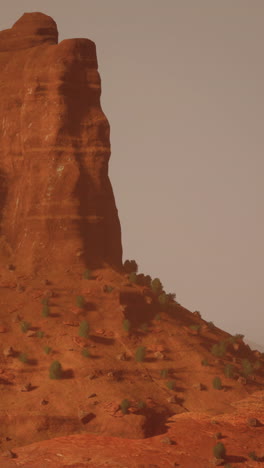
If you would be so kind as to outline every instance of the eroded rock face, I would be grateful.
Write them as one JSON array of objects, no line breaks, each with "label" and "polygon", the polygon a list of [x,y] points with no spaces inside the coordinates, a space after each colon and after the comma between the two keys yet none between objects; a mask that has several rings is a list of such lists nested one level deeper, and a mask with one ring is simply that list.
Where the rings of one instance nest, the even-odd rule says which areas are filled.
[{"label": "eroded rock face", "polygon": [[41,13],[25,13],[10,29],[0,32],[0,246],[0,254],[2,262],[13,263],[28,274],[38,271],[65,269],[77,265],[83,268],[99,268],[107,264],[119,269],[122,263],[121,229],[112,189],[108,174],[108,163],[110,155],[109,124],[100,106],[101,84],[97,62],[95,43],[88,39],[68,39],[58,43],[57,26],[53,19]]}]

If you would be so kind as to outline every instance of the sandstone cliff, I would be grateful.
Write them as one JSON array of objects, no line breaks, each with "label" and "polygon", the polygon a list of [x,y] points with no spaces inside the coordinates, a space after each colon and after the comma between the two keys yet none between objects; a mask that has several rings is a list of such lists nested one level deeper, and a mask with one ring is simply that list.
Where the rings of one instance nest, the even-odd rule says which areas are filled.
[{"label": "sandstone cliff", "polygon": [[112,189],[108,174],[108,163],[110,155],[109,124],[100,106],[101,83],[98,69],[95,43],[88,39],[68,39],[58,43],[58,33],[56,24],[52,18],[41,13],[25,13],[10,29],[0,32],[0,211],[0,257],[2,265],[13,263],[19,272],[33,274],[39,271],[64,270],[68,267],[80,269],[102,267],[106,264],[119,269],[122,263],[121,229]]}]

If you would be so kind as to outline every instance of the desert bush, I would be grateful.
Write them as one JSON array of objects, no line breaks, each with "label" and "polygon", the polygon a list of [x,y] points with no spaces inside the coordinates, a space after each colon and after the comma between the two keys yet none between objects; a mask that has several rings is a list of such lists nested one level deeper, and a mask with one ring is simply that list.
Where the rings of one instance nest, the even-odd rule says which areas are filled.
[{"label": "desert bush", "polygon": [[87,338],[89,334],[90,328],[89,323],[85,320],[81,322],[79,326],[79,336]]},{"label": "desert bush", "polygon": [[28,358],[26,353],[20,353],[18,357],[18,358],[21,362],[26,363],[28,360]]},{"label": "desert bush", "polygon": [[84,307],[85,301],[84,297],[80,295],[79,294],[76,298],[76,305],[81,308]]},{"label": "desert bush", "polygon": [[136,284],[137,282],[137,274],[135,272],[131,272],[129,275],[129,281]]},{"label": "desert bush", "polygon": [[225,468],[232,468],[232,465],[228,463],[229,464],[225,464],[224,467]]},{"label": "desert bush", "polygon": [[258,359],[253,365],[253,369],[256,370],[257,370],[261,369],[262,365],[262,364]]},{"label": "desert bush", "polygon": [[158,312],[154,317],[154,320],[161,320],[161,316]]},{"label": "desert bush", "polygon": [[50,354],[50,353],[52,350],[52,348],[48,346],[44,346],[43,349],[46,354]]},{"label": "desert bush", "polygon": [[170,381],[166,382],[167,389],[168,387],[171,391],[172,390],[175,388],[175,382],[173,381]]},{"label": "desert bush", "polygon": [[161,307],[165,308],[167,307],[169,303],[169,299],[167,294],[165,293],[163,293],[158,296],[158,300],[161,306]]},{"label": "desert bush", "polygon": [[258,458],[255,452],[256,451],[253,451],[248,454],[249,458],[250,458],[255,461],[258,461]]},{"label": "desert bush", "polygon": [[150,287],[151,283],[151,277],[148,275],[141,274],[137,274],[136,276],[136,280],[137,284],[138,284],[142,286]]},{"label": "desert bush", "polygon": [[55,360],[51,363],[49,371],[49,375],[51,379],[60,379],[62,375],[62,367],[60,363],[60,362]]},{"label": "desert bush", "polygon": [[228,364],[225,365],[224,372],[225,376],[229,378],[233,378],[234,376],[234,367],[233,365],[228,363]]},{"label": "desert bush", "polygon": [[48,305],[48,299],[49,298],[45,297],[43,299],[42,297],[41,303],[44,305]]},{"label": "desert bush", "polygon": [[90,351],[86,348],[85,347],[82,351],[82,355],[85,357],[90,357]]},{"label": "desert bush", "polygon": [[43,338],[44,336],[44,332],[40,330],[38,330],[36,334],[37,337],[39,338]]},{"label": "desert bush", "polygon": [[31,324],[30,323],[25,321],[21,321],[20,328],[21,326],[21,331],[24,333],[26,333],[29,329],[31,326]]},{"label": "desert bush", "polygon": [[167,378],[168,374],[169,374],[169,370],[167,369],[161,369],[160,374],[162,378]]},{"label": "desert bush", "polygon": [[201,325],[197,324],[193,324],[189,326],[190,329],[194,331],[197,331],[199,333],[201,329]]},{"label": "desert bush", "polygon": [[130,401],[128,399],[124,399],[124,401],[123,399],[120,405],[121,410],[123,414],[127,414],[128,412],[128,410],[131,405]]},{"label": "desert bush", "polygon": [[83,278],[86,279],[91,279],[92,273],[93,272],[89,269],[86,269],[83,275]]},{"label": "desert bush", "polygon": [[247,359],[243,359],[242,362],[242,371],[244,376],[246,377],[252,374],[254,371],[252,363]]},{"label": "desert bush", "polygon": [[244,335],[242,334],[235,334],[234,336],[236,340],[243,340],[244,339]]},{"label": "desert bush", "polygon": [[140,409],[144,409],[146,407],[146,403],[145,402],[140,400],[137,404],[137,407]]},{"label": "desert bush", "polygon": [[220,377],[215,377],[213,380],[213,388],[220,390],[222,389],[222,383]]},{"label": "desert bush", "polygon": [[137,362],[140,362],[144,361],[146,350],[147,349],[143,346],[139,346],[141,347],[138,347],[135,354],[135,358]]},{"label": "desert bush", "polygon": [[135,260],[126,260],[123,265],[124,268],[126,273],[138,272],[138,266]]},{"label": "desert bush", "polygon": [[163,287],[163,286],[159,278],[156,278],[151,281],[151,287],[154,293],[158,295],[162,293]]},{"label": "desert bush", "polygon": [[224,444],[222,442],[218,442],[214,447],[213,449],[213,453],[215,457],[215,458],[220,459],[226,456],[226,450]]},{"label": "desert bush", "polygon": [[202,365],[205,366],[209,366],[209,363],[207,359],[203,359],[201,362]]},{"label": "desert bush", "polygon": [[114,290],[114,287],[113,287],[109,285],[105,285],[104,290],[105,292],[110,293]]},{"label": "desert bush", "polygon": [[46,304],[45,304],[42,309],[42,316],[45,317],[49,316],[50,312],[49,306]]},{"label": "desert bush", "polygon": [[128,319],[124,319],[122,325],[123,325],[123,329],[128,332],[131,328],[131,323]]},{"label": "desert bush", "polygon": [[226,352],[226,348],[227,346],[225,342],[223,340],[222,342],[214,344],[211,349],[211,353],[215,356],[218,357],[222,357],[224,356]]}]

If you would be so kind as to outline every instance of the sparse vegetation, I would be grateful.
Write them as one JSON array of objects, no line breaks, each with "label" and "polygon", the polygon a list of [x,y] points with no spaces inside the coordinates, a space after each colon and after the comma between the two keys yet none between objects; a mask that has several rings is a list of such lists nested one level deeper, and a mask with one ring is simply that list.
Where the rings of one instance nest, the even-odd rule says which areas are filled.
[{"label": "sparse vegetation", "polygon": [[223,357],[225,355],[227,346],[225,342],[223,340],[222,342],[214,344],[211,349],[211,352],[214,356],[219,357]]},{"label": "sparse vegetation", "polygon": [[92,275],[92,271],[90,269],[86,269],[83,275],[83,278],[86,279],[91,279]]},{"label": "sparse vegetation", "polygon": [[39,338],[43,338],[44,336],[44,332],[40,330],[38,330],[36,334],[37,337]]},{"label": "sparse vegetation", "polygon": [[79,336],[87,338],[89,334],[90,328],[89,323],[85,320],[81,322],[79,326]]},{"label": "sparse vegetation", "polygon": [[141,274],[137,274],[136,277],[136,283],[142,286],[145,286],[150,287],[151,283],[151,277],[148,275]]},{"label": "sparse vegetation", "polygon": [[161,316],[158,312],[154,317],[154,320],[161,320]]},{"label": "sparse vegetation", "polygon": [[46,304],[45,304],[42,309],[42,316],[45,317],[49,316],[50,312],[49,306]]},{"label": "sparse vegetation", "polygon": [[140,409],[144,409],[146,407],[146,403],[144,401],[140,400],[137,404],[137,407]]},{"label": "sparse vegetation", "polygon": [[220,390],[222,389],[222,383],[220,377],[215,377],[213,380],[213,388]]},{"label": "sparse vegetation", "polygon": [[154,293],[158,295],[162,294],[163,286],[159,278],[156,278],[151,281],[151,287]]},{"label": "sparse vegetation", "polygon": [[49,375],[51,379],[60,379],[62,375],[62,367],[60,363],[60,362],[55,360],[51,363],[49,371]]},{"label": "sparse vegetation", "polygon": [[135,260],[126,260],[123,265],[124,268],[126,273],[138,272],[138,266]]},{"label": "sparse vegetation", "polygon": [[234,367],[233,365],[228,363],[228,364],[225,365],[224,372],[225,376],[229,378],[233,378],[234,376]]},{"label": "sparse vegetation", "polygon": [[128,332],[130,331],[131,327],[131,323],[128,319],[124,319],[122,325],[123,325],[123,329]]},{"label": "sparse vegetation", "polygon": [[29,329],[31,326],[31,324],[30,323],[25,321],[21,321],[20,328],[21,326],[21,331],[24,333],[26,333]]},{"label": "sparse vegetation", "polygon": [[258,457],[255,452],[256,451],[253,451],[248,454],[249,458],[250,458],[255,461],[258,461]]},{"label": "sparse vegetation", "polygon": [[130,401],[128,399],[124,399],[124,401],[123,399],[120,405],[121,410],[123,414],[127,414],[128,412],[128,410],[131,405]]},{"label": "sparse vegetation", "polygon": [[168,374],[169,374],[169,370],[167,369],[161,369],[160,374],[162,378],[167,378]]},{"label": "sparse vegetation", "polygon": [[242,372],[245,377],[247,377],[253,373],[254,371],[252,363],[247,359],[243,359],[242,362]]},{"label": "sparse vegetation", "polygon": [[262,364],[258,359],[253,365],[253,369],[257,371],[257,370],[261,369],[262,365]]},{"label": "sparse vegetation", "polygon": [[82,355],[85,357],[90,357],[90,351],[86,348],[85,347],[82,351]]},{"label": "sparse vegetation", "polygon": [[85,300],[83,296],[79,295],[76,298],[76,305],[81,308],[83,308],[85,303]]},{"label": "sparse vegetation", "polygon": [[215,458],[220,459],[224,458],[226,454],[226,450],[224,444],[222,442],[218,442],[214,447],[213,449],[213,453],[215,457]]},{"label": "sparse vegetation", "polygon": [[135,354],[135,358],[137,362],[140,362],[144,361],[146,350],[147,349],[143,346],[139,346],[141,347],[138,347]]},{"label": "sparse vegetation", "polygon": [[137,282],[137,274],[135,272],[131,272],[129,275],[129,281],[136,284]]},{"label": "sparse vegetation", "polygon": [[46,354],[50,354],[50,353],[52,350],[52,348],[48,346],[44,346],[43,349]]},{"label": "sparse vegetation", "polygon": [[146,323],[142,323],[139,327],[139,329],[145,332],[149,331],[148,330],[148,324]]},{"label": "sparse vegetation", "polygon": [[243,340],[244,339],[244,335],[242,334],[235,334],[235,336],[234,336],[236,340]]},{"label": "sparse vegetation", "polygon": [[169,381],[165,383],[167,384],[166,385],[168,389],[173,390],[175,387],[175,381]]},{"label": "sparse vegetation", "polygon": [[201,325],[197,324],[193,324],[188,327],[193,331],[197,331],[195,332],[199,333],[201,329]]},{"label": "sparse vegetation", "polygon": [[41,303],[44,305],[48,305],[48,299],[49,298],[45,297],[43,299],[42,297]]},{"label": "sparse vegetation", "polygon": [[168,306],[169,302],[169,298],[167,294],[165,293],[163,293],[158,296],[158,300],[162,308],[164,308],[164,309]]},{"label": "sparse vegetation", "polygon": [[106,291],[104,292],[111,293],[114,289],[114,287],[110,286],[111,285],[106,285],[104,289]]},{"label": "sparse vegetation", "polygon": [[26,353],[20,353],[18,357],[18,358],[21,362],[26,363],[28,361],[28,357]]},{"label": "sparse vegetation", "polygon": [[202,365],[205,366],[209,366],[209,363],[207,359],[203,359],[201,362]]}]

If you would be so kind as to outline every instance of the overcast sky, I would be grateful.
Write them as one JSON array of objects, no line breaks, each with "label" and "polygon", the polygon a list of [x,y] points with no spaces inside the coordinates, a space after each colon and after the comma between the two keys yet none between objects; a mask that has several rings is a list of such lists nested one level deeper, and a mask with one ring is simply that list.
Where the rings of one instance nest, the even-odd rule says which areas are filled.
[{"label": "overcast sky", "polygon": [[122,228],[123,259],[135,259],[139,266],[139,271],[160,278],[167,292],[175,292],[177,301],[192,311],[199,310],[204,318],[231,333],[243,333],[247,339],[264,346],[263,281],[264,247],[263,190],[264,118],[264,0],[86,0],[9,0],[1,10],[0,29],[9,29],[24,12],[38,11],[51,15],[58,25],[60,41],[66,38],[85,37],[95,41],[102,84],[102,106],[111,126],[111,155],[109,170]]}]

